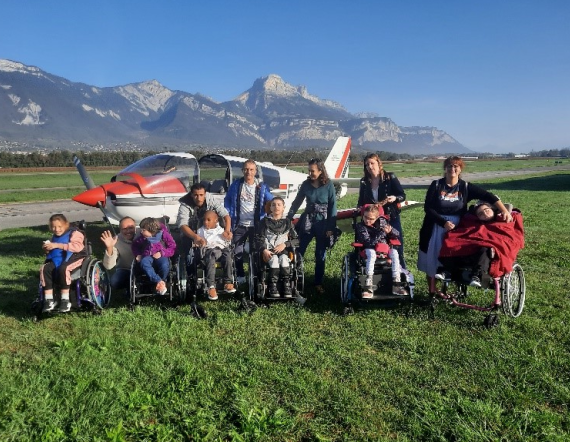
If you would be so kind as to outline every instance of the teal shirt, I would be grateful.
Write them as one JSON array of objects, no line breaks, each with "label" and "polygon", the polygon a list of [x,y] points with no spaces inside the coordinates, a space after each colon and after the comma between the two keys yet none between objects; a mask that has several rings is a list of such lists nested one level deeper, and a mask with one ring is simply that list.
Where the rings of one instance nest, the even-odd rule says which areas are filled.
[{"label": "teal shirt", "polygon": [[[336,226],[336,217],[337,213],[336,198],[336,192],[333,183],[330,181],[326,184],[317,188],[313,187],[310,180],[306,180],[302,184],[296,197],[292,204],[288,214],[288,218],[292,219],[294,215],[304,200],[306,200],[307,205],[314,204],[328,204],[327,209],[327,231],[333,231]],[[317,214],[315,220],[319,221],[324,219],[323,215]]]}]

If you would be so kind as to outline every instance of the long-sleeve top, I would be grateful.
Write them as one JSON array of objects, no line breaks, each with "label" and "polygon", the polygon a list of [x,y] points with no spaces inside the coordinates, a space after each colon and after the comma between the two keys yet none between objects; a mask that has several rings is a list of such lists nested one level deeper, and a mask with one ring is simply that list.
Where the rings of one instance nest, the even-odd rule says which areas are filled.
[{"label": "long-sleeve top", "polygon": [[254,238],[254,246],[257,251],[260,251],[266,249],[271,250],[281,244],[285,243],[286,247],[297,247],[299,244],[297,233],[291,222],[288,218],[275,219],[270,215],[261,220],[256,230]]},{"label": "long-sleeve top", "polygon": [[215,248],[224,249],[230,246],[230,242],[223,238],[223,234],[224,230],[218,223],[215,228],[207,229],[203,226],[198,229],[197,234],[206,240],[206,244],[205,248],[211,249]]},{"label": "long-sleeve top", "polygon": [[446,222],[446,218],[442,215],[453,215],[462,216],[466,213],[468,202],[475,199],[484,200],[494,205],[499,199],[497,196],[476,185],[460,179],[456,185],[451,188],[446,185],[445,178],[441,178],[433,181],[427,191],[424,206],[425,214],[419,237],[419,247],[420,251],[427,252],[430,238],[435,224],[443,227]]},{"label": "long-sleeve top", "polygon": [[390,233],[386,233],[384,229],[388,224],[385,218],[381,217],[371,226],[368,226],[361,222],[356,225],[355,230],[355,236],[356,242],[362,244],[364,248],[374,248],[379,243],[387,244],[389,239],[398,238],[401,234],[395,229],[393,227]]},{"label": "long-sleeve top", "polygon": [[161,230],[158,232],[162,234],[161,239],[156,241],[158,233],[153,237],[147,238],[141,235],[134,239],[132,245],[132,251],[135,256],[151,256],[160,251],[162,257],[172,257],[176,251],[176,243],[165,225],[161,223]]},{"label": "long-sleeve top", "polygon": [[[232,228],[234,229],[240,224],[240,197],[244,183],[244,178],[242,177],[232,183],[224,199],[224,206],[228,212],[232,221]],[[265,204],[273,199],[273,196],[269,190],[268,186],[263,182],[256,183],[256,193],[255,197],[257,202],[257,207],[253,210],[257,209],[257,214],[254,214],[254,221],[261,220],[265,215]]]},{"label": "long-sleeve top", "polygon": [[114,268],[125,269],[130,269],[134,256],[132,250],[132,241],[126,240],[120,232],[117,236],[117,242],[113,248],[111,255],[109,255],[105,249],[103,260],[103,265],[108,271]]},{"label": "long-sleeve top", "polygon": [[[327,231],[333,231],[336,226],[337,207],[336,204],[336,192],[333,184],[330,180],[327,184],[316,188],[311,184],[311,180],[307,179],[302,184],[297,195],[290,208],[287,218],[292,219],[305,198],[306,200],[306,207],[304,213],[307,214],[315,213],[314,221],[320,221],[326,219]],[[319,212],[314,212],[315,205],[326,205],[326,215]]]},{"label": "long-sleeve top", "polygon": [[190,193],[180,199],[180,206],[177,218],[177,225],[179,228],[183,226],[189,226],[195,233],[203,222],[203,216],[206,211],[211,210],[215,211],[220,219],[222,219],[229,215],[228,212],[221,201],[216,200],[212,194],[206,192],[206,196],[205,203],[200,207],[196,207],[191,197]]},{"label": "long-sleeve top", "polygon": [[374,197],[373,190],[371,183],[366,177],[363,177],[360,182],[359,195],[357,206],[361,207],[367,204],[374,204],[383,200],[392,194],[397,199],[392,203],[384,205],[384,212],[393,218],[399,215],[397,204],[405,201],[406,195],[398,179],[394,173],[390,172],[384,172],[383,179],[381,180],[377,189],[378,193],[377,198]]}]

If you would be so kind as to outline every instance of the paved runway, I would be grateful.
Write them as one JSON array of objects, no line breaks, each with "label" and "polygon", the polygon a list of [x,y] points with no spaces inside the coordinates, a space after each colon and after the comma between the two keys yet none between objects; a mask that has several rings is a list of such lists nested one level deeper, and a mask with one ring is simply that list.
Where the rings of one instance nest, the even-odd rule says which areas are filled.
[{"label": "paved runway", "polygon": [[[90,222],[101,221],[104,217],[99,209],[89,207],[70,200],[29,203],[0,205],[0,230],[11,228],[40,226],[46,225],[52,213],[62,213],[72,221],[84,220]],[[465,173],[462,177],[468,181],[476,182],[482,180],[532,174],[554,170],[570,170],[570,165],[565,164],[555,167],[540,167],[520,170],[472,173]],[[427,188],[434,179],[441,178],[438,176],[402,178],[400,180],[404,188]],[[357,189],[348,189],[353,193]]]}]

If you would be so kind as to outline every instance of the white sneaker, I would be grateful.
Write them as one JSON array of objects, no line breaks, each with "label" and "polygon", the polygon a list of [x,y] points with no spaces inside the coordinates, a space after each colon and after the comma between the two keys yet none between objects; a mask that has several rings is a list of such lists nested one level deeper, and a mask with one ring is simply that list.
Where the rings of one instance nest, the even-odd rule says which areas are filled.
[{"label": "white sneaker", "polygon": [[238,276],[237,279],[237,284],[240,285],[244,284],[248,281],[247,280],[245,276]]},{"label": "white sneaker", "polygon": [[447,272],[441,272],[434,275],[435,279],[443,281],[448,281],[451,279],[451,275]]},{"label": "white sneaker", "polygon": [[367,288],[362,293],[362,299],[369,299],[373,298],[373,292],[371,291]]},{"label": "white sneaker", "polygon": [[71,304],[70,300],[61,300],[61,302],[58,309],[58,312],[63,313],[69,312],[71,309]]}]

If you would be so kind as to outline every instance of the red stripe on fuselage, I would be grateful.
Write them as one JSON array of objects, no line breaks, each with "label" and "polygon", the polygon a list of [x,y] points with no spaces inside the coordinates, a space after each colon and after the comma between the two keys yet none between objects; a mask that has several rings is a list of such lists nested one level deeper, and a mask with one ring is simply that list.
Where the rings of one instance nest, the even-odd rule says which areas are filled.
[{"label": "red stripe on fuselage", "polygon": [[351,144],[351,140],[350,137],[344,151],[343,156],[335,173],[335,178],[341,178],[341,175],[343,171],[348,160],[350,149]]}]

